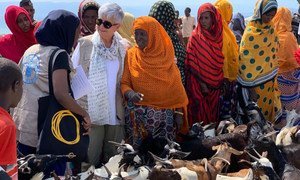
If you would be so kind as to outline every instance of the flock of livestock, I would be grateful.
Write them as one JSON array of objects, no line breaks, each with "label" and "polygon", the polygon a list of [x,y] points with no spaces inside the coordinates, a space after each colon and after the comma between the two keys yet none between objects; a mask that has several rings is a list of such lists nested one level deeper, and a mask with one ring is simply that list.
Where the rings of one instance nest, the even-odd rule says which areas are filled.
[{"label": "flock of livestock", "polygon": [[[72,180],[75,179],[113,179],[117,180],[125,179],[140,180],[144,179],[163,180],[178,180],[182,179],[191,180],[195,179],[204,180],[232,180],[271,179],[269,180],[285,179],[289,180],[300,179],[300,130],[299,126],[292,126],[300,120],[300,115],[293,111],[287,112],[286,121],[286,126],[279,132],[275,131],[271,124],[266,121],[255,103],[251,103],[247,108],[247,114],[246,116],[248,123],[243,125],[238,125],[232,120],[225,120],[220,122],[218,128],[213,124],[202,126],[201,123],[194,124],[188,135],[182,136],[184,140],[181,144],[155,135],[145,139],[142,146],[137,150],[133,149],[129,144],[112,142],[118,149],[119,154],[111,158],[107,163],[97,170],[93,167],[75,177],[67,174],[63,177],[57,177],[53,172],[53,180],[66,179]],[[43,175],[43,171],[47,165],[61,157],[52,155],[30,155],[23,158],[19,159],[19,175],[24,177],[20,179],[42,179]],[[67,155],[70,159],[72,155]]]}]

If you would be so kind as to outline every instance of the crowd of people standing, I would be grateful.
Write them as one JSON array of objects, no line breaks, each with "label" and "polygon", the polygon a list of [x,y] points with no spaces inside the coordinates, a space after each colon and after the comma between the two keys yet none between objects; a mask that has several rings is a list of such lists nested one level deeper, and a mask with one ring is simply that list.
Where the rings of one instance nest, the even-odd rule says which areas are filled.
[{"label": "crowd of people standing", "polygon": [[[53,84],[53,95],[64,108],[82,117],[84,129],[88,132],[89,144],[87,151],[87,158],[82,168],[92,165],[99,166],[117,153],[116,148],[107,141],[121,142],[122,138],[137,149],[146,137],[156,135],[176,140],[178,133],[185,134],[194,123],[201,122],[207,124],[244,115],[243,109],[251,102],[257,103],[265,119],[280,128],[285,125],[282,116],[284,110],[295,110],[300,114],[300,52],[298,44],[291,27],[292,15],[290,10],[284,7],[278,7],[277,0],[257,0],[253,15],[247,24],[242,14],[238,13],[233,15],[234,10],[229,0],[218,0],[214,3],[204,3],[198,8],[197,18],[191,17],[191,9],[186,7],[183,18],[179,18],[178,12],[170,1],[159,0],[150,9],[148,16],[135,17],[115,3],[98,4],[95,0],[83,0],[79,5],[78,16],[68,11],[62,10],[53,10],[40,22],[34,19],[34,9],[31,0],[22,0],[19,6],[8,6],[5,13],[5,21],[12,33],[0,37],[0,166],[16,179],[16,162],[17,153],[25,155],[37,152],[40,137],[38,131],[39,99],[50,94],[49,83]],[[93,90],[79,99],[74,98],[71,87],[72,80],[77,70],[70,57],[79,57],[77,66],[81,66]],[[58,162],[56,169],[59,175],[63,175],[67,162]],[[52,73],[48,72],[50,58],[54,52]],[[80,163],[76,168],[81,169]]]}]

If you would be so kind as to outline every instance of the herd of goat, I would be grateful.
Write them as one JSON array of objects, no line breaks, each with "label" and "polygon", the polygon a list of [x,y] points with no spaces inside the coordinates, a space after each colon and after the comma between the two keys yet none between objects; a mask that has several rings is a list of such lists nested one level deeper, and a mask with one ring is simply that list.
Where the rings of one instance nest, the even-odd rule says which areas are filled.
[{"label": "herd of goat", "polygon": [[[300,179],[300,130],[299,126],[294,126],[300,119],[300,115],[293,111],[287,112],[286,121],[286,126],[279,132],[275,131],[271,124],[264,119],[257,105],[254,102],[247,107],[247,116],[249,123],[238,126],[233,120],[222,120],[216,128],[213,124],[203,126],[199,123],[193,125],[188,135],[182,136],[183,141],[179,143],[154,135],[145,139],[139,149],[135,150],[132,146],[123,142],[119,143],[111,142],[117,146],[119,154],[111,158],[108,163],[97,169],[92,166],[87,171],[77,175],[76,177],[66,174],[65,177],[57,177],[54,172],[51,179],[57,180],[62,179],[77,180],[86,179],[113,179],[118,180],[125,179],[140,180],[144,179],[163,180],[178,180],[182,179],[191,180],[195,179],[204,180],[242,180],[263,179],[276,180],[283,179],[292,180]],[[52,155],[30,155],[19,159],[19,179],[32,179],[34,180],[43,178],[43,171],[50,162],[54,161],[60,157]]]}]

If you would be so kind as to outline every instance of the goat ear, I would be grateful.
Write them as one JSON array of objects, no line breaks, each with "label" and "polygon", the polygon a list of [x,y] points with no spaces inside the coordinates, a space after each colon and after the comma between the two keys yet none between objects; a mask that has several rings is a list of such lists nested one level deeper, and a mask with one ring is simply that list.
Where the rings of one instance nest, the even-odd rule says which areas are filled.
[{"label": "goat ear", "polygon": [[265,158],[267,157],[268,153],[268,151],[264,151],[261,156]]},{"label": "goat ear", "polygon": [[125,144],[125,140],[123,139],[122,138],[121,144],[124,145]]},{"label": "goat ear", "polygon": [[217,151],[221,145],[216,145],[218,146],[212,146],[212,150],[215,151]]},{"label": "goat ear", "polygon": [[291,131],[291,134],[295,134],[298,130],[299,127],[297,126],[293,126],[290,131]]},{"label": "goat ear", "polygon": [[232,123],[226,128],[230,134],[231,133],[233,132],[235,128],[235,124],[233,123]]}]

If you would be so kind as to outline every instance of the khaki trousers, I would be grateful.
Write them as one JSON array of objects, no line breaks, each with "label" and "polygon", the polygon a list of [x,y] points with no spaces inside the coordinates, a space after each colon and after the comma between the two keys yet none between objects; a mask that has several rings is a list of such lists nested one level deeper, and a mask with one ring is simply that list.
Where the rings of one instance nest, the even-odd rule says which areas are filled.
[{"label": "khaki trousers", "polygon": [[106,163],[109,159],[111,157],[117,154],[117,147],[114,145],[108,142],[109,141],[121,142],[124,137],[124,126],[122,125],[106,125],[100,126],[96,125],[92,125],[90,135],[89,133],[90,141],[88,151],[88,161],[90,165],[98,166],[101,163]]}]

